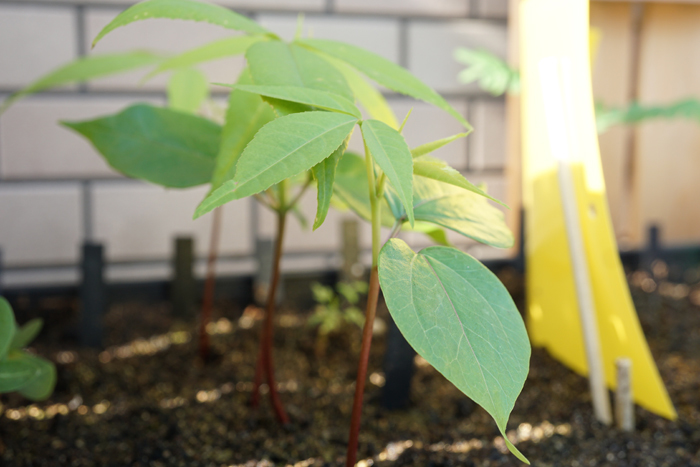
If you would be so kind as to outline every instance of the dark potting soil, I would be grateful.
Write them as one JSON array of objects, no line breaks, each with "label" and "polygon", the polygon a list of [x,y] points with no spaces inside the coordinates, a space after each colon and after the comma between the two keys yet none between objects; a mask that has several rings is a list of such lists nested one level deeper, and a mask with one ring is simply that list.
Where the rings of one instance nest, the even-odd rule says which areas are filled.
[{"label": "dark potting soil", "polygon": [[[14,394],[0,396],[0,466],[222,466],[251,467],[284,466],[342,466],[344,458],[361,330],[351,327],[331,337],[325,356],[315,356],[315,330],[306,325],[306,314],[284,308],[278,314],[274,352],[280,392],[293,423],[287,428],[278,425],[266,397],[257,411],[249,407],[260,326],[261,310],[249,306],[243,313],[234,304],[218,303],[211,328],[214,358],[205,364],[197,360],[196,328],[170,321],[167,306],[129,303],[112,306],[106,319],[108,348],[102,352],[79,348],[61,339],[60,325],[52,323],[33,349],[56,362],[59,376],[55,393],[48,401],[31,404]],[[545,351],[534,349],[529,377],[509,421],[510,435],[520,449],[536,466],[700,466],[700,274],[688,274],[687,284],[672,284],[640,272],[630,275],[634,299],[653,354],[680,417],[672,422],[636,408],[636,431],[624,433],[593,421],[587,381],[551,358]],[[412,406],[407,410],[390,412],[379,407],[384,379],[381,369],[385,335],[378,334],[373,342],[358,458],[363,466],[514,466],[523,465],[508,453],[492,419],[419,358],[412,388]],[[522,289],[522,279],[511,273],[502,277],[517,296]],[[380,307],[379,317],[386,317],[386,310]]]}]

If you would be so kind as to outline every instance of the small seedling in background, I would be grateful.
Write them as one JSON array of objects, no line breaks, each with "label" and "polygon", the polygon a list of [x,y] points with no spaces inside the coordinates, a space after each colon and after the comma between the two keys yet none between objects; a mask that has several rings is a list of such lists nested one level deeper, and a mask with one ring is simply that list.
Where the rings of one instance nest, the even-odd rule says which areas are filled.
[{"label": "small seedling in background", "polygon": [[311,284],[314,298],[317,304],[308,321],[309,326],[318,326],[318,336],[316,341],[315,352],[317,357],[325,356],[330,334],[337,332],[349,325],[355,325],[362,329],[365,320],[364,316],[358,305],[363,294],[367,294],[368,288],[367,283],[359,281],[349,283],[339,282],[336,287],[337,293],[330,287],[315,283]]},{"label": "small seedling in background", "polygon": [[44,400],[50,396],[56,384],[56,370],[54,364],[49,361],[22,350],[34,340],[41,330],[43,322],[39,319],[33,319],[21,327],[17,325],[14,314],[10,305],[5,298],[0,297],[0,393],[16,392],[31,400]]}]

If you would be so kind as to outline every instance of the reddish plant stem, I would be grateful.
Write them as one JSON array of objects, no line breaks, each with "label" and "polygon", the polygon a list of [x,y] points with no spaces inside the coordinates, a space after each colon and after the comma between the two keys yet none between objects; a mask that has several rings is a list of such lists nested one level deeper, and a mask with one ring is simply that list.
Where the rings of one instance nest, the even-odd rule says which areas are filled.
[{"label": "reddish plant stem", "polygon": [[274,367],[272,351],[273,343],[273,322],[276,300],[276,296],[280,278],[280,267],[286,220],[286,211],[277,212],[278,227],[273,260],[272,275],[268,291],[265,320],[262,331],[258,358],[251,405],[256,408],[259,403],[259,387],[264,372],[269,388],[270,399],[278,421],[285,425],[289,423],[289,418],[280,399],[274,374]]},{"label": "reddish plant stem", "polygon": [[210,347],[209,336],[206,329],[211,319],[211,309],[212,311],[216,275],[215,266],[218,253],[218,247],[221,228],[222,208],[216,208],[213,213],[212,226],[206,276],[203,299],[200,315],[199,344],[199,355],[203,362],[206,362],[210,353]]},{"label": "reddish plant stem", "polygon": [[351,422],[347,453],[346,462],[346,467],[354,467],[356,463],[363,398],[367,374],[369,356],[372,338],[374,321],[380,288],[378,277],[378,268],[374,266],[371,272],[365,319],[356,384],[351,418]]}]

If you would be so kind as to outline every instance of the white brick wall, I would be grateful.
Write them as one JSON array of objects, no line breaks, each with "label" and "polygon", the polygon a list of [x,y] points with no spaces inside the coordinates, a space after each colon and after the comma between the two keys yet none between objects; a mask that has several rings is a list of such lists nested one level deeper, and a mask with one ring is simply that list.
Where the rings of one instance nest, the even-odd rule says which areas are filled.
[{"label": "white brick wall", "polygon": [[[79,280],[77,265],[84,232],[91,231],[95,240],[104,242],[108,261],[107,279],[112,281],[166,279],[170,274],[169,260],[175,235],[193,235],[198,255],[197,274],[203,276],[211,223],[210,215],[193,222],[190,215],[207,190],[203,187],[186,190],[169,190],[121,178],[108,167],[83,138],[56,124],[59,119],[85,119],[115,112],[137,100],[163,104],[166,75],[139,86],[144,70],[99,80],[80,90],[75,86],[22,100],[0,118],[0,244],[7,269],[1,277],[5,287],[73,283]],[[492,195],[503,198],[504,130],[503,101],[483,95],[476,87],[459,84],[455,77],[462,67],[451,59],[456,46],[482,47],[504,56],[506,44],[506,0],[216,0],[219,4],[248,13],[282,37],[291,38],[297,29],[297,11],[306,12],[304,34],[350,42],[405,66],[447,96],[449,102],[475,125],[476,132],[468,138],[457,141],[434,153],[464,172],[474,182],[487,181]],[[64,0],[27,0],[23,3],[0,4],[0,99],[77,56],[80,50],[89,50],[92,39],[120,10],[135,2],[126,0]],[[117,29],[99,43],[94,53],[110,53],[138,48],[177,53],[235,33],[204,23],[152,20]],[[249,199],[226,205],[219,271],[223,274],[247,274],[255,270],[254,252],[255,236],[268,237],[274,233],[274,216]],[[282,263],[285,270],[337,267],[341,220],[352,215],[331,210],[324,225],[316,232],[303,231],[295,219],[290,220],[285,242],[291,255]],[[387,98],[400,120],[414,106],[404,133],[411,147],[462,131],[458,123],[442,110],[388,92]],[[232,82],[244,64],[240,57],[201,66],[211,81]],[[301,202],[310,224],[316,209],[315,192],[311,189]],[[361,224],[361,245],[371,247],[369,225]],[[422,235],[407,235],[407,239],[417,247],[427,245]],[[476,247],[456,235],[450,238],[470,250]],[[350,146],[362,153],[362,146],[356,133]],[[476,254],[496,257],[499,252],[489,249]],[[92,208],[83,220],[86,199]],[[252,222],[257,217],[257,234]]]},{"label": "white brick wall", "polygon": [[0,4],[0,89],[11,89],[25,86],[50,70],[76,58],[78,52],[76,28],[77,27],[75,9],[67,7],[49,7],[5,5]]}]

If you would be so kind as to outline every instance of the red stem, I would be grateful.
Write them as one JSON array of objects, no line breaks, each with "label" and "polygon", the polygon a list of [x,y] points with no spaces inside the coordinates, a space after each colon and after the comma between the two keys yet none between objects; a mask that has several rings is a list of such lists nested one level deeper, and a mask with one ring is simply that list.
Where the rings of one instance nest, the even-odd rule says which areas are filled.
[{"label": "red stem", "polygon": [[218,251],[218,247],[221,229],[222,211],[220,207],[214,210],[211,230],[210,245],[207,266],[207,271],[202,306],[200,314],[199,345],[199,354],[202,361],[206,362],[210,353],[210,347],[209,336],[206,330],[207,326],[211,320],[211,315],[215,286],[216,272],[215,268]]},{"label": "red stem", "polygon": [[272,350],[273,344],[273,326],[276,296],[280,278],[280,267],[286,220],[286,212],[282,211],[277,213],[278,226],[273,261],[272,277],[268,291],[265,320],[262,331],[260,347],[251,403],[252,407],[257,407],[259,400],[259,385],[262,379],[262,373],[264,372],[269,388],[270,399],[278,421],[283,424],[288,424],[289,420],[277,391],[277,386],[274,374],[274,367]]},{"label": "red stem", "polygon": [[363,330],[362,344],[360,354],[353,405],[346,461],[346,467],[354,467],[356,463],[359,434],[364,391],[366,380],[373,328],[380,287],[378,277],[378,271],[375,265],[371,272],[365,319]]}]

